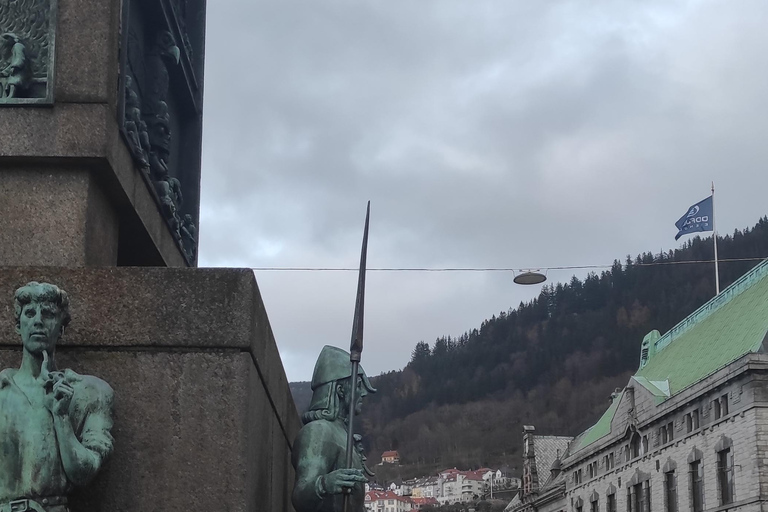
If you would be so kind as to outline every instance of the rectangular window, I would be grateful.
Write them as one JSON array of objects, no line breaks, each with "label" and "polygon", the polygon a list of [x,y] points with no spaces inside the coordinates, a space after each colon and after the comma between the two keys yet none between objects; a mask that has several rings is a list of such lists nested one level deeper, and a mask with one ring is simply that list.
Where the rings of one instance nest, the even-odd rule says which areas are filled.
[{"label": "rectangular window", "polygon": [[720,400],[721,410],[722,415],[725,416],[729,414],[729,412],[728,395],[726,394],[722,396]]},{"label": "rectangular window", "polygon": [[598,501],[596,500],[597,501],[592,501],[590,504],[590,512],[598,512],[599,510]]},{"label": "rectangular window", "polygon": [[667,425],[667,437],[669,442],[673,441],[674,439],[674,422],[669,422]]},{"label": "rectangular window", "polygon": [[646,500],[644,496],[643,483],[628,487],[628,511],[631,512],[651,512],[645,509],[646,504]]},{"label": "rectangular window", "polygon": [[582,506],[576,506],[575,510],[577,511],[575,512],[582,512]]},{"label": "rectangular window", "polygon": [[715,421],[716,420],[720,419],[721,415],[721,412],[720,403],[719,399],[716,399],[712,401],[712,405],[714,417]]},{"label": "rectangular window", "polygon": [[665,486],[666,512],[677,512],[678,508],[677,503],[677,481],[675,472],[674,470],[667,472],[666,471],[664,480]]},{"label": "rectangular window", "polygon": [[689,466],[691,485],[692,500],[693,512],[702,512],[704,507],[703,478],[703,470],[701,461],[694,461]]},{"label": "rectangular window", "polygon": [[720,504],[723,505],[729,504],[733,502],[734,487],[733,470],[733,458],[730,448],[718,452],[718,466],[717,468],[718,480],[720,491]]},{"label": "rectangular window", "polygon": [[699,409],[695,409],[692,413],[693,423],[693,430],[697,430],[699,427]]},{"label": "rectangular window", "polygon": [[613,469],[614,467],[614,452],[610,453],[608,457],[610,469]]},{"label": "rectangular window", "polygon": [[691,433],[693,429],[692,421],[692,417],[691,413],[689,413],[685,415],[686,430],[687,433]]},{"label": "rectangular window", "polygon": [[616,512],[616,498],[615,494],[610,494],[608,495],[607,496],[607,508],[606,512]]},{"label": "rectangular window", "polygon": [[666,426],[664,426],[659,429],[659,436],[660,442],[662,445],[667,443],[668,442],[667,431]]},{"label": "rectangular window", "polygon": [[650,484],[650,480],[643,482],[643,486],[642,490],[643,492],[642,499],[643,503],[642,507],[642,512],[651,512],[651,499]]}]

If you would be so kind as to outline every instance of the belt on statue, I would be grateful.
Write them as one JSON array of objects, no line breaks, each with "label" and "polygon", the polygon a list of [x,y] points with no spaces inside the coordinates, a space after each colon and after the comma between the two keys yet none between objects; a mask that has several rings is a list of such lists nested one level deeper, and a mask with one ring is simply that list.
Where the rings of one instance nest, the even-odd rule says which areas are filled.
[{"label": "belt on statue", "polygon": [[53,496],[37,498],[35,500],[23,498],[0,504],[0,512],[67,512],[67,497],[63,496]]}]

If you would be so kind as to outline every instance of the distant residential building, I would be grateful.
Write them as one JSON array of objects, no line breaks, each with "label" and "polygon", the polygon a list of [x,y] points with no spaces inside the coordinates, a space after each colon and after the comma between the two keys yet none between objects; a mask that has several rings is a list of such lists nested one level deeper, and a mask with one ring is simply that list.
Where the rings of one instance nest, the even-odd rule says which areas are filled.
[{"label": "distant residential building", "polygon": [[435,498],[439,496],[440,488],[438,481],[438,477],[428,477],[419,479],[413,485],[411,494],[412,498]]},{"label": "distant residential building", "polygon": [[381,460],[381,464],[400,464],[400,456],[398,451],[386,451],[382,453]]},{"label": "distant residential building", "polygon": [[438,494],[436,497],[441,505],[470,501],[480,498],[484,493],[485,484],[482,473],[471,471],[463,471],[455,469],[447,470],[440,473],[438,477]]},{"label": "distant residential building", "polygon": [[456,474],[449,474],[447,475],[441,475],[438,480],[439,490],[437,498],[440,504],[443,505],[456,503],[461,501],[461,483]]},{"label": "distant residential building", "polygon": [[404,482],[398,479],[390,484],[389,489],[390,490],[399,496],[411,496],[412,490],[413,481],[408,481]]},{"label": "distant residential building", "polygon": [[472,471],[469,471],[460,473],[461,479],[461,501],[471,501],[479,498],[485,493],[485,481],[482,474],[480,472]]},{"label": "distant residential building", "polygon": [[505,489],[513,489],[521,487],[521,479],[515,475],[513,469],[506,465],[501,467],[498,471],[498,475],[499,487]]},{"label": "distant residential building", "polygon": [[[522,496],[512,501],[506,510],[513,512],[756,512],[763,511],[768,484],[768,391],[768,260],[765,260],[662,336],[654,330],[642,340],[639,367],[624,388],[616,390],[606,411],[594,425],[575,438],[549,468],[550,476],[544,480],[545,463],[539,464],[537,478],[524,471]],[[533,433],[525,428],[524,441]],[[528,453],[524,448],[524,463],[528,462]]]},{"label": "distant residential building", "polygon": [[368,491],[365,496],[365,507],[368,512],[409,512],[413,506],[411,499],[406,497],[399,496],[391,491]]},{"label": "distant residential building", "polygon": [[491,489],[491,485],[495,489],[503,488],[506,484],[505,480],[502,478],[502,474],[501,470],[495,470],[488,468],[482,468],[476,471],[482,474],[482,476],[487,488]]},{"label": "distant residential building", "polygon": [[411,498],[412,506],[412,510],[421,510],[428,507],[438,507],[440,504],[436,498],[432,497],[419,497],[415,498]]}]

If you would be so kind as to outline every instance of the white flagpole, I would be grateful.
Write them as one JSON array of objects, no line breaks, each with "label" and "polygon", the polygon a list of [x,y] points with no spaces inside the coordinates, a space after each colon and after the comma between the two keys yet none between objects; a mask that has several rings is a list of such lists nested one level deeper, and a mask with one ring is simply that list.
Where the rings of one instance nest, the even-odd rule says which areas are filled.
[{"label": "white flagpole", "polygon": [[715,273],[716,295],[719,295],[720,291],[719,274],[718,263],[717,240],[717,233],[715,221],[714,204],[714,182],[712,182],[711,190],[712,196],[712,213],[714,249]]}]

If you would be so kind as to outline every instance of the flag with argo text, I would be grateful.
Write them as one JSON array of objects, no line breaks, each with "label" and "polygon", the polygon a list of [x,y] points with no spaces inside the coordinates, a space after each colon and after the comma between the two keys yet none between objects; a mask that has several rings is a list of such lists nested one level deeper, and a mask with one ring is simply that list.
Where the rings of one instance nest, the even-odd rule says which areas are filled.
[{"label": "flag with argo text", "polygon": [[679,231],[675,237],[677,241],[681,236],[697,232],[713,231],[713,196],[710,196],[690,207],[685,215],[682,216],[675,224]]}]

